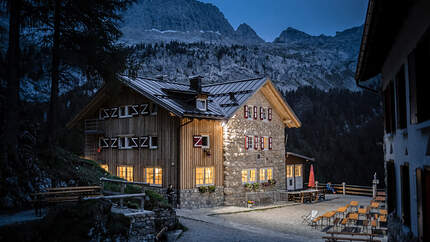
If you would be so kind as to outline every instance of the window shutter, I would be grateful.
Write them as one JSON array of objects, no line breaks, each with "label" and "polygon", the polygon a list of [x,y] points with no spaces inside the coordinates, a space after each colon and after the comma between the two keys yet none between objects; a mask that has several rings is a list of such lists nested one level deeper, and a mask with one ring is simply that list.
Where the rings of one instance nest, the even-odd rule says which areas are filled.
[{"label": "window shutter", "polygon": [[247,151],[249,147],[248,146],[248,136],[245,136],[245,148]]},{"label": "window shutter", "polygon": [[408,57],[408,64],[409,84],[409,92],[410,112],[410,124],[414,124],[418,123],[417,106],[417,96],[416,83],[415,62],[415,49]]},{"label": "window shutter", "polygon": [[261,150],[264,150],[264,137],[260,137],[260,144]]},{"label": "window shutter", "polygon": [[260,107],[260,120],[263,120],[263,107]]},{"label": "window shutter", "polygon": [[271,121],[272,119],[272,108],[268,108],[268,120]]},{"label": "window shutter", "polygon": [[244,118],[247,119],[248,117],[248,106],[246,105],[244,105]]},{"label": "window shutter", "polygon": [[258,136],[254,136],[254,149],[257,150],[258,148],[258,142],[259,144],[258,140]]},{"label": "window shutter", "polygon": [[258,117],[257,112],[257,106],[254,106],[253,108],[254,114],[253,115],[255,120],[257,120]]},{"label": "window shutter", "polygon": [[269,150],[273,149],[272,148],[272,137],[269,137]]}]

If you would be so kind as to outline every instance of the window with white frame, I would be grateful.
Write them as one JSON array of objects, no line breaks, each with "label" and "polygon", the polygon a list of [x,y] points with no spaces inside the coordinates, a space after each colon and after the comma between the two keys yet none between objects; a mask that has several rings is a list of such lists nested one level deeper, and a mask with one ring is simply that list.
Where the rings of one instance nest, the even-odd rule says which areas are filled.
[{"label": "window with white frame", "polygon": [[202,139],[201,144],[202,142],[201,147],[204,148],[209,148],[210,146],[210,139],[209,135],[202,135],[201,137]]},{"label": "window with white frame", "polygon": [[150,115],[157,115],[158,111],[158,105],[154,103],[150,103]]},{"label": "window with white frame", "polygon": [[214,167],[197,167],[196,170],[196,186],[207,185],[213,185],[214,183]]},{"label": "window with white frame", "polygon": [[149,148],[152,149],[157,149],[158,147],[158,137],[152,136],[148,137],[150,138],[149,142],[150,144]]},{"label": "window with white frame", "polygon": [[207,111],[207,100],[205,99],[199,98],[197,99],[196,100],[196,108],[201,111]]},{"label": "window with white frame", "polygon": [[246,150],[251,149],[253,149],[254,145],[254,136],[245,136],[245,148]]},{"label": "window with white frame", "polygon": [[124,179],[128,181],[133,181],[133,166],[118,166],[117,169],[117,176]]},{"label": "window with white frame", "polygon": [[122,137],[118,137],[118,148],[121,149],[126,149],[137,148],[139,145],[139,139],[138,137],[134,137],[120,136]]},{"label": "window with white frame", "polygon": [[259,178],[260,182],[267,182],[268,180],[272,180],[273,178],[273,168],[260,168],[259,173]]},{"label": "window with white frame", "polygon": [[243,184],[248,183],[255,183],[256,181],[256,169],[243,169],[242,172],[242,182]]},{"label": "window with white frame", "polygon": [[153,167],[149,168],[144,168],[144,170],[145,182],[146,182],[151,185],[162,185],[162,175],[163,173],[162,168],[154,167],[156,168]]},{"label": "window with white frame", "polygon": [[128,118],[133,116],[130,114],[129,113],[129,109],[127,105],[125,106],[120,106],[118,109],[118,117],[121,118]]}]

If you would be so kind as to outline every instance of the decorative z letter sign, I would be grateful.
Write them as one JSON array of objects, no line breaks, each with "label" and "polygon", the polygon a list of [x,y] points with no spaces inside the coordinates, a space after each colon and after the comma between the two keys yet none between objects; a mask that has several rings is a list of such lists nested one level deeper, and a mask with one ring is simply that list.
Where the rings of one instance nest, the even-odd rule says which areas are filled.
[{"label": "decorative z letter sign", "polygon": [[201,148],[202,146],[202,136],[193,136],[193,147],[197,148]]}]

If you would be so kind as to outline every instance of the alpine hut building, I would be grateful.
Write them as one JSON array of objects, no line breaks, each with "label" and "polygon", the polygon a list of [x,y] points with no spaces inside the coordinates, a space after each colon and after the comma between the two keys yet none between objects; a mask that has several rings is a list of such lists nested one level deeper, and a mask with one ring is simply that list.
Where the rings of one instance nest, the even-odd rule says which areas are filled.
[{"label": "alpine hut building", "polygon": [[[145,182],[155,187],[165,188],[171,183],[177,192],[179,206],[184,208],[205,207],[224,205],[242,205],[245,201],[245,183],[276,181],[276,189],[285,190],[285,127],[298,128],[302,124],[270,80],[262,78],[203,85],[200,76],[191,78],[189,84],[176,83],[156,79],[119,76],[117,82],[113,82],[102,87],[88,105],[75,116],[68,124],[69,128],[77,126],[82,128],[85,134],[84,157],[96,161],[109,172],[127,180]],[[208,189],[212,191],[209,195],[201,192]]]}]

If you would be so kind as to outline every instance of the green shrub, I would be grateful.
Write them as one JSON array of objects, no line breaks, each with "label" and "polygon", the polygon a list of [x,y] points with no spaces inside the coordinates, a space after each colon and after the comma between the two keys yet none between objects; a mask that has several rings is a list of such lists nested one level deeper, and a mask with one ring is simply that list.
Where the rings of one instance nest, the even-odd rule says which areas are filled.
[{"label": "green shrub", "polygon": [[260,188],[260,184],[258,183],[253,183],[252,185],[252,189],[255,191],[259,189]]},{"label": "green shrub", "polygon": [[208,189],[209,193],[214,193],[216,191],[216,187],[214,185],[210,185],[209,187],[208,185]]},{"label": "green shrub", "polygon": [[208,191],[208,187],[204,186],[200,186],[199,189],[199,191],[200,193],[204,193]]}]

